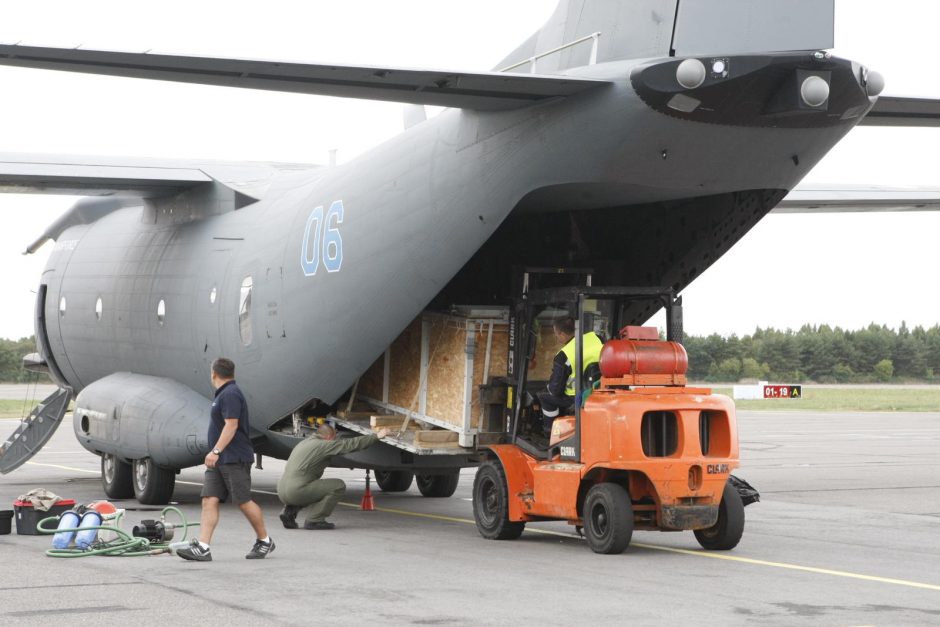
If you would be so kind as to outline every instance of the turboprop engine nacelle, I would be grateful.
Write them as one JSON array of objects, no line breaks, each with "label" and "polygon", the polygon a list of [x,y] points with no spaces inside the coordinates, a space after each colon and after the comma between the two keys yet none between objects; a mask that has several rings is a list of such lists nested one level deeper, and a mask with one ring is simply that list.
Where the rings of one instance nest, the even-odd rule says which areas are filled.
[{"label": "turboprop engine nacelle", "polygon": [[76,436],[84,448],[97,454],[108,453],[125,460],[150,458],[156,465],[168,468],[183,468],[201,464],[209,448],[207,439],[210,405],[209,400],[184,385],[169,379],[123,372],[105,377],[84,388],[77,398],[73,418]]}]

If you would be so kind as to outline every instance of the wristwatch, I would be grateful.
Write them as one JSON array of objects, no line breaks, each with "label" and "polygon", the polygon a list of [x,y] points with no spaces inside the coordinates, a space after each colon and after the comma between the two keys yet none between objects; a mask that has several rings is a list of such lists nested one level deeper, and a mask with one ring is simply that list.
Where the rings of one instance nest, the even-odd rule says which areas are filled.
[{"label": "wristwatch", "polygon": [[212,450],[212,454],[219,456],[220,455],[222,451],[220,449],[216,448]]}]

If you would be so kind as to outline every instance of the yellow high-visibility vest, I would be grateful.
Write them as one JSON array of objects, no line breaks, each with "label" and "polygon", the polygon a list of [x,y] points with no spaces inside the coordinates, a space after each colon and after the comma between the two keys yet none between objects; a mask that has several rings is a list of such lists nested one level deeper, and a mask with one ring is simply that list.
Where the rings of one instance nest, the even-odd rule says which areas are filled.
[{"label": "yellow high-visibility vest", "polygon": [[[603,347],[603,343],[594,332],[590,332],[583,335],[583,352],[582,356],[583,362],[583,371],[586,371],[589,365],[599,362],[601,351]],[[561,349],[567,359],[571,370],[571,374],[568,379],[565,394],[572,397],[576,395],[574,374],[575,370],[576,355],[575,338],[573,338]]]}]

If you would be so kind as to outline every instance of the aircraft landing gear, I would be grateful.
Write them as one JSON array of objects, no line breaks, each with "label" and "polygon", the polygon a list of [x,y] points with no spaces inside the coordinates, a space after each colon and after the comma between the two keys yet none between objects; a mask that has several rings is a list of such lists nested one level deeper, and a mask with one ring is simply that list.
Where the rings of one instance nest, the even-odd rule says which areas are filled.
[{"label": "aircraft landing gear", "polygon": [[110,454],[101,454],[101,474],[103,490],[110,499],[129,499],[135,496],[131,464],[123,461]]},{"label": "aircraft landing gear", "polygon": [[385,471],[375,470],[374,475],[377,483],[384,492],[403,492],[408,490],[412,484],[414,477],[414,473],[405,471]]},{"label": "aircraft landing gear", "polygon": [[135,496],[140,503],[158,505],[167,504],[172,496],[175,485],[175,471],[158,467],[148,458],[133,461],[133,486]]},{"label": "aircraft landing gear", "polygon": [[437,498],[444,498],[452,496],[456,490],[460,477],[459,473],[450,473],[448,474],[416,474],[416,481],[419,491],[424,497]]}]

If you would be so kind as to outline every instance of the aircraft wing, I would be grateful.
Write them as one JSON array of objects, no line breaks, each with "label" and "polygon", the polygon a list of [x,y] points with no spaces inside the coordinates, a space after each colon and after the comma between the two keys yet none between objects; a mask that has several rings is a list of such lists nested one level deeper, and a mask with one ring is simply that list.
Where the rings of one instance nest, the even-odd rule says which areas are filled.
[{"label": "aircraft wing", "polygon": [[313,165],[174,160],[165,159],[0,153],[0,193],[33,193],[90,196],[118,196],[140,198],[156,198],[172,196],[192,187],[215,181],[257,200],[261,198],[271,179],[278,174],[288,171],[315,170],[319,167]]},{"label": "aircraft wing", "polygon": [[907,126],[940,127],[940,100],[936,99],[881,96],[860,124],[868,126]]},{"label": "aircraft wing", "polygon": [[475,73],[372,67],[326,65],[171,55],[9,45],[0,45],[0,64],[13,66],[203,84],[452,107],[482,110],[504,110],[522,107],[554,98],[570,96],[609,83],[605,81],[555,76],[500,73]]},{"label": "aircraft wing", "polygon": [[940,210],[940,187],[893,187],[854,185],[799,185],[786,196],[773,211],[773,213],[821,213],[854,212],[927,211]]},{"label": "aircraft wing", "polygon": [[[320,166],[297,164],[239,163],[132,158],[76,156],[0,153],[0,193],[29,193],[73,195],[91,197],[80,200],[44,231],[25,251],[30,255],[47,241],[56,239],[66,229],[74,225],[91,223],[120,208],[141,203],[141,198],[159,202],[192,190],[193,194],[207,194],[200,206],[207,210],[237,209],[262,199],[274,176],[290,172],[315,172]],[[190,218],[198,217],[201,212],[193,211]]]}]

